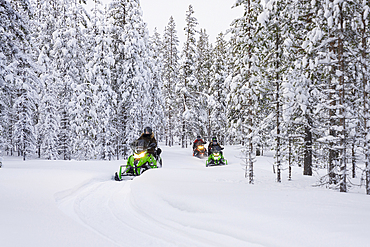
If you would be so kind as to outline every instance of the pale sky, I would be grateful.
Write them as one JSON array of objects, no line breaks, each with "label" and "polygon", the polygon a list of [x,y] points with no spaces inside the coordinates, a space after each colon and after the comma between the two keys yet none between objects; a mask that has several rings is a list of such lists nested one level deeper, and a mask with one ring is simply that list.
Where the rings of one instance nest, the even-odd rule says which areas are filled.
[{"label": "pale sky", "polygon": [[[210,42],[214,43],[218,34],[221,32],[225,33],[233,20],[243,15],[243,7],[240,6],[235,8],[231,8],[237,0],[140,0],[141,7],[143,12],[143,18],[147,25],[151,36],[156,26],[157,30],[162,36],[166,25],[168,24],[170,16],[173,16],[176,26],[177,32],[180,42],[180,48],[185,40],[184,30],[185,24],[185,16],[190,4],[193,6],[194,14],[193,16],[198,20],[197,30],[201,28],[206,29]],[[102,0],[103,3],[108,3],[112,0]]]}]

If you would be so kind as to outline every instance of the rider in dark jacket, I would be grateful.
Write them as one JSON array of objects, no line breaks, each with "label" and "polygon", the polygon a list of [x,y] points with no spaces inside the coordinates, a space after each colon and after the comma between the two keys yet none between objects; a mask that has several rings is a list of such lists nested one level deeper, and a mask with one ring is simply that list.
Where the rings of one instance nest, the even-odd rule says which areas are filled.
[{"label": "rider in dark jacket", "polygon": [[148,146],[150,146],[150,144],[154,143],[153,148],[152,146],[149,150],[148,148],[148,153],[149,153],[155,156],[156,158],[156,151],[155,153],[157,146],[157,142],[154,136],[154,134],[151,128],[150,127],[146,127],[144,130],[144,131],[138,139],[139,140],[145,140]]},{"label": "rider in dark jacket", "polygon": [[[215,137],[213,137],[211,142],[210,143],[208,147],[208,155],[211,155],[212,148],[216,146],[218,146],[222,149],[221,150],[223,149],[219,143],[217,142],[217,138]],[[222,155],[222,152],[221,153]]]}]

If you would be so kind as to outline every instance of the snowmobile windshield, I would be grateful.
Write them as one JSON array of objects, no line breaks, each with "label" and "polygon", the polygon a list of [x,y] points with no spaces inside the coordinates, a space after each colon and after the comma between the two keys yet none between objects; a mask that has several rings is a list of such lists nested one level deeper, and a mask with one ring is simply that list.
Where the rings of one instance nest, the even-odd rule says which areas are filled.
[{"label": "snowmobile windshield", "polygon": [[148,150],[148,145],[149,143],[147,141],[143,140],[138,140],[134,141],[131,145],[131,149],[132,149],[134,153],[140,153]]},{"label": "snowmobile windshield", "polygon": [[204,145],[204,142],[202,141],[198,141],[196,144],[197,146],[202,145]]},{"label": "snowmobile windshield", "polygon": [[211,151],[214,153],[218,153],[222,151],[220,150],[222,150],[220,146],[213,146],[211,149]]}]

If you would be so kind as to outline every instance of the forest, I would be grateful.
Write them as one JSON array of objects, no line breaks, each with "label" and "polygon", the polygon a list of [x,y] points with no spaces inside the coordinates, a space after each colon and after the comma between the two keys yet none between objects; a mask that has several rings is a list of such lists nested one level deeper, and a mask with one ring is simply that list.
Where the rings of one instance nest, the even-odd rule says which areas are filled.
[{"label": "forest", "polygon": [[[345,193],[351,185],[351,178],[359,178],[370,195],[369,67],[369,2],[362,0],[236,0],[233,7],[245,9],[243,16],[236,16],[228,30],[221,30],[215,43],[210,43],[207,33],[197,22],[196,13],[191,5],[184,12],[186,27],[178,27],[171,16],[162,34],[156,31],[151,35],[143,19],[139,0],[114,0],[105,8],[99,0],[94,0],[94,9],[90,12],[85,9],[85,0],[0,0],[0,147],[3,155],[44,158],[52,160],[127,159],[129,143],[137,137],[145,126],[151,126],[156,134],[156,138],[167,146],[180,145],[185,148],[199,135],[207,139],[216,136],[223,145],[242,145],[247,178],[253,183],[253,166],[256,155],[263,155],[263,150],[273,150],[277,182],[281,182],[281,170],[301,166],[304,174],[310,176],[317,169],[327,169],[327,175],[323,177],[321,183]],[[177,34],[179,30],[185,33],[186,41],[180,45]]]}]

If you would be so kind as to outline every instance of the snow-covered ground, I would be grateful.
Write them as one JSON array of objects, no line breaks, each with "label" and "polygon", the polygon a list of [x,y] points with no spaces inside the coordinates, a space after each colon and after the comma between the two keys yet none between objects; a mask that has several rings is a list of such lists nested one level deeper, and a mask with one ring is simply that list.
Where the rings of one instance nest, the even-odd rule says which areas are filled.
[{"label": "snow-covered ground", "polygon": [[149,171],[131,181],[118,182],[111,180],[112,175],[124,161],[55,161],[33,160],[24,162],[15,157],[5,157],[0,172],[0,247],[26,246],[31,247],[94,247],[126,246],[131,247],[147,246],[162,247],[170,246],[201,247],[276,247],[314,247],[323,246],[327,247],[370,246],[369,224],[370,220],[370,197],[360,193],[341,193],[323,188],[311,186],[316,183],[316,178],[302,176],[301,168],[294,167],[291,181],[287,181],[287,171],[283,171],[283,180],[280,184],[275,182],[275,176],[272,172],[273,157],[258,157],[255,166],[255,184],[251,186],[245,178],[239,148],[234,146],[226,146],[224,153],[229,162],[229,166],[215,167],[205,167],[205,161],[192,157],[190,149],[162,146],[163,168]]}]

